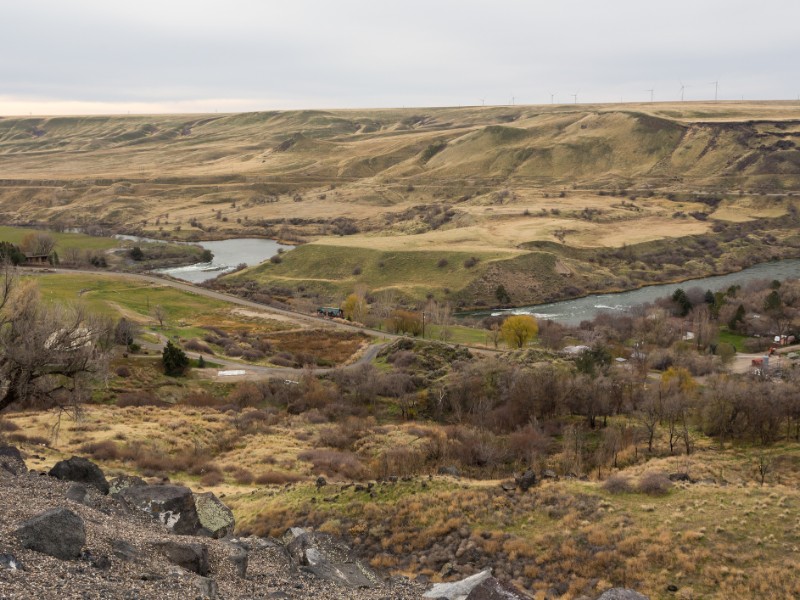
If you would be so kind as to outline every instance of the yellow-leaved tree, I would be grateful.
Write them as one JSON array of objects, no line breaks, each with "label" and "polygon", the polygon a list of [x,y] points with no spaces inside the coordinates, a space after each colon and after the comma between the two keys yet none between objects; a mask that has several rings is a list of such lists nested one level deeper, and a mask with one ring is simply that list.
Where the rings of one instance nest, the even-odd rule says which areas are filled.
[{"label": "yellow-leaved tree", "polygon": [[514,348],[521,348],[526,345],[535,338],[538,332],[538,325],[534,317],[527,315],[513,315],[505,319],[500,329],[500,335],[507,345]]}]

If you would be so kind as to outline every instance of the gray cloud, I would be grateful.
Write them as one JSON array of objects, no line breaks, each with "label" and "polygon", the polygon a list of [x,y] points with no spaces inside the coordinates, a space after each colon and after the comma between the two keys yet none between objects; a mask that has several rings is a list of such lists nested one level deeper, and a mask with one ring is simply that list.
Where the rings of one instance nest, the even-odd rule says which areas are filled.
[{"label": "gray cloud", "polygon": [[756,4],[739,0],[638,0],[561,0],[496,0],[492,3],[469,0],[372,0],[296,0],[292,2],[245,0],[118,0],[6,0],[0,30],[0,110],[48,101],[56,112],[59,102],[97,103],[98,107],[191,107],[209,111],[214,104],[234,109],[465,104],[509,102],[513,95],[519,103],[548,103],[552,91],[562,103],[578,90],[580,101],[644,100],[649,95],[643,90],[655,87],[657,100],[678,99],[680,82],[685,83],[687,100],[713,97],[711,81],[719,80],[721,98],[795,99],[800,91],[800,43],[796,30],[800,7],[796,0],[763,0]]}]

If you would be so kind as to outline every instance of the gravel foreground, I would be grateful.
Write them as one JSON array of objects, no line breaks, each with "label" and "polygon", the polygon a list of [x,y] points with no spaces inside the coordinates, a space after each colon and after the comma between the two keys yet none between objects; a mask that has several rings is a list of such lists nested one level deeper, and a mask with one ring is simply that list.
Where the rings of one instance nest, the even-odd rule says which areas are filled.
[{"label": "gravel foreground", "polygon": [[[414,600],[422,598],[424,587],[403,578],[394,578],[373,589],[351,589],[322,580],[293,566],[282,544],[274,540],[259,538],[241,539],[250,549],[246,579],[240,578],[231,559],[237,550],[228,541],[170,534],[164,526],[138,511],[133,512],[120,502],[91,489],[82,503],[66,499],[71,484],[35,472],[14,476],[0,468],[0,555],[12,555],[22,567],[17,569],[0,566],[0,600],[123,599],[127,600],[216,598],[223,600],[268,598],[275,599],[291,599]],[[58,507],[68,508],[84,520],[86,539],[83,558],[71,561],[63,561],[35,551],[23,548],[13,533],[21,522],[43,512]],[[207,579],[174,565],[155,550],[152,544],[167,540],[207,545],[211,570]],[[120,540],[132,546],[127,556],[119,552]],[[215,581],[218,591],[209,591]]]}]

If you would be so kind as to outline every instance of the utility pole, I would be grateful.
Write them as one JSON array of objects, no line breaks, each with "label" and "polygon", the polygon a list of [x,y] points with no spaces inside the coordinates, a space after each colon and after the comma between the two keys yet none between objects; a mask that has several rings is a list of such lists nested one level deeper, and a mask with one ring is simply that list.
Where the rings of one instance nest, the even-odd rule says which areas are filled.
[{"label": "utility pole", "polygon": [[644,90],[650,93],[650,102],[652,103],[654,100],[654,89],[650,89],[648,90]]},{"label": "utility pole", "polygon": [[575,94],[570,94],[572,95],[574,100],[574,104],[577,104],[577,99],[578,93],[573,93]]}]

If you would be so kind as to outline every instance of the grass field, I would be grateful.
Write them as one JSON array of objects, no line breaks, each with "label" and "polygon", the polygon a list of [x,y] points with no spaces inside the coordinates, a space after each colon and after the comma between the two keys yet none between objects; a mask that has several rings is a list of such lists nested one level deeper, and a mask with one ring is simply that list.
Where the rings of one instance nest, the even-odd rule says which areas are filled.
[{"label": "grass field", "polygon": [[[76,233],[70,233],[48,232],[56,240],[56,252],[62,252],[67,248],[75,248],[91,250],[107,250],[119,247],[121,243],[113,238],[94,236]],[[40,231],[35,229],[20,227],[4,226],[0,226],[0,241],[7,241],[12,243],[18,245],[26,235]]]}]

